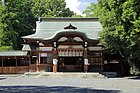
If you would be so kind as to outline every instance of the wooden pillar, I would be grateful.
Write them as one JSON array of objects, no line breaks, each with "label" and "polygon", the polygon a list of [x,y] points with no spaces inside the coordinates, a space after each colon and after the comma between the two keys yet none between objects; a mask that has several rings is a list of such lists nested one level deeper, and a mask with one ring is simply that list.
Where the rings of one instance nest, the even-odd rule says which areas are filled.
[{"label": "wooden pillar", "polygon": [[53,50],[53,72],[57,72],[58,70],[57,71],[58,67],[57,69],[58,62],[57,51],[57,50]]},{"label": "wooden pillar", "polygon": [[39,50],[37,50],[37,54],[36,65],[36,71],[39,72],[39,68],[40,58]]},{"label": "wooden pillar", "polygon": [[17,57],[15,56],[16,67],[15,68],[15,73],[19,72],[18,71],[17,66]]},{"label": "wooden pillar", "polygon": [[87,72],[88,70],[88,65],[87,52],[87,48],[85,48],[84,51],[84,72]]},{"label": "wooden pillar", "polygon": [[29,58],[30,62],[29,60],[29,66],[28,70],[29,72],[32,71],[32,67],[31,64],[33,60],[33,55],[31,54],[33,54],[31,50],[29,53],[30,57]]},{"label": "wooden pillar", "polygon": [[17,68],[17,59],[15,55],[16,65]]},{"label": "wooden pillar", "polygon": [[3,62],[4,62],[2,57],[2,69],[1,73],[3,74]]},{"label": "wooden pillar", "polygon": [[90,64],[88,64],[87,51],[87,42],[85,42],[84,55],[84,72],[88,72],[88,65]]},{"label": "wooden pillar", "polygon": [[29,57],[28,55],[29,61],[29,63],[28,66],[29,64],[28,69],[28,73],[30,71],[30,67],[31,61],[31,53]]},{"label": "wooden pillar", "polygon": [[36,71],[39,72],[39,66],[40,60],[39,47],[39,41],[37,41],[36,52],[37,57],[36,62]]},{"label": "wooden pillar", "polygon": [[54,42],[53,57],[53,72],[55,72],[55,74],[58,70],[58,55],[56,45],[57,47],[56,42]]},{"label": "wooden pillar", "polygon": [[104,55],[102,51],[101,52],[101,72],[105,71],[104,70]]},{"label": "wooden pillar", "polygon": [[2,68],[3,66],[3,57],[2,59]]}]

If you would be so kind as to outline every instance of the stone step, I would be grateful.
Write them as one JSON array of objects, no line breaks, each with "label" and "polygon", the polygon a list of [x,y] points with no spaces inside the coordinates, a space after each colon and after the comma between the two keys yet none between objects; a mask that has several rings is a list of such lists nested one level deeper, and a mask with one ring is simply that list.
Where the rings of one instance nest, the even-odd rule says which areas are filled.
[{"label": "stone step", "polygon": [[3,78],[14,77],[18,77],[22,75],[23,74],[0,74],[0,78],[5,77]]},{"label": "stone step", "polygon": [[102,72],[101,74],[109,78],[113,78],[117,76],[117,72]]},{"label": "stone step", "polygon": [[26,75],[24,76],[35,76],[36,78],[39,77],[74,77],[87,78],[107,78],[103,75],[98,73],[99,72],[93,73],[80,73],[68,72],[70,73],[66,72],[59,72],[55,73],[51,72],[29,72],[24,74]]}]

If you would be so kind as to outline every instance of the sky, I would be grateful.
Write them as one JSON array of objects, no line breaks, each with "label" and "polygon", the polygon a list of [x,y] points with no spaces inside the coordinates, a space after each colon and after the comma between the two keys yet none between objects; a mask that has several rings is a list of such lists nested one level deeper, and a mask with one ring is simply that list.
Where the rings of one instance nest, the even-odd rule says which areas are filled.
[{"label": "sky", "polygon": [[86,7],[90,5],[90,3],[95,2],[93,3],[97,3],[97,0],[65,0],[67,5],[65,6],[71,9],[70,10],[75,12],[76,13],[80,15],[84,15],[82,13],[86,8]]}]

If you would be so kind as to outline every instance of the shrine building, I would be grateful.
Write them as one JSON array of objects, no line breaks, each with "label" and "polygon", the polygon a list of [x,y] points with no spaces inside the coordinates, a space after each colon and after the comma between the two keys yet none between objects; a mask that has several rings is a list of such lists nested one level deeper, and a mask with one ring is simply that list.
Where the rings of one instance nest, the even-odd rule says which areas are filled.
[{"label": "shrine building", "polygon": [[[1,51],[0,54],[0,73],[17,73],[34,72],[38,71],[53,72],[96,72],[107,71],[111,70],[108,68],[110,68],[108,64],[113,64],[113,66],[117,66],[119,63],[117,59],[111,59],[108,57],[109,59],[105,58],[103,51],[102,46],[99,42],[100,38],[98,34],[102,30],[102,26],[100,22],[99,23],[98,18],[38,18],[40,19],[36,22],[36,26],[35,33],[31,35],[21,37],[23,40],[23,47],[21,51]],[[112,69],[116,72],[118,70]]]}]

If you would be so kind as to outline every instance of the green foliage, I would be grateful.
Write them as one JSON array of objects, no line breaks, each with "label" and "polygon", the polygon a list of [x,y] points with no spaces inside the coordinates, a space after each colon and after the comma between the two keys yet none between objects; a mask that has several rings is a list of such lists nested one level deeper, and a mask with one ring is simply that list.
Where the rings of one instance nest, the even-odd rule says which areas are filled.
[{"label": "green foliage", "polygon": [[71,12],[69,8],[66,8],[66,4],[65,0],[33,0],[35,5],[34,6],[32,9],[32,11],[35,15],[37,17],[71,17],[74,13],[72,11]]},{"label": "green foliage", "polygon": [[[103,27],[104,27],[102,32],[101,37],[105,37],[103,38],[101,38],[101,42],[104,43],[105,43],[105,47],[106,49],[118,52],[124,57],[131,66],[131,67],[135,67],[132,65],[139,63],[140,61],[140,41],[139,32],[140,34],[139,24],[140,8],[140,4],[138,1],[134,0],[126,0],[128,1],[122,0],[115,0],[115,1],[110,0],[106,1],[107,0],[102,0],[101,4],[100,2],[99,5],[104,11],[105,12],[101,12],[106,16],[104,17],[99,16],[101,23],[102,21]],[[107,2],[106,3],[105,5],[103,4],[102,3],[104,3],[103,1]]]},{"label": "green foliage", "polygon": [[[29,5],[33,2],[26,0],[8,0],[5,4],[5,6],[1,6],[2,10],[1,12],[0,10],[0,14],[3,16],[0,18],[1,22],[0,20],[0,25],[4,25],[1,29],[3,32],[3,34],[0,41],[1,42],[0,46],[2,47],[5,46],[9,46],[13,47],[10,49],[20,49],[21,47],[21,40],[20,38],[21,36],[30,34],[35,25],[33,22],[35,22],[34,18],[32,17],[34,17],[32,13],[30,11],[32,7],[32,6]],[[9,49],[7,48],[2,48],[5,49]]]},{"label": "green foliage", "polygon": [[73,18],[81,18],[84,17],[75,13],[74,14],[72,17]]},{"label": "green foliage", "polygon": [[124,59],[125,60],[130,64],[133,69],[135,64],[136,67],[140,67],[140,4],[139,0],[98,0],[98,2],[95,6],[95,4],[91,4],[87,9],[85,12],[88,13],[92,13],[87,15],[88,16],[90,16],[95,17],[95,16],[99,17],[99,19],[103,27],[103,29],[100,34],[101,38],[101,42],[107,52],[119,53]]},{"label": "green foliage", "polygon": [[0,49],[0,51],[8,50],[12,50],[12,47],[10,46],[1,46]]},{"label": "green foliage", "polygon": [[[21,45],[22,42],[21,37],[22,36],[28,35],[33,33],[32,29],[36,28],[35,27],[35,23],[39,16],[40,17],[71,17],[74,13],[67,8],[66,9],[66,4],[64,0],[6,0],[5,2],[5,6],[0,5],[0,17],[0,47],[2,47],[8,46],[13,47],[9,49],[21,49],[22,46]],[[3,48],[1,49],[6,49],[10,50],[7,48]]]},{"label": "green foliage", "polygon": [[83,14],[86,14],[86,17],[97,17],[99,14],[99,8],[97,4],[91,3],[90,6],[89,5],[85,11],[83,11]]}]

